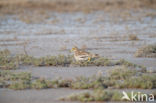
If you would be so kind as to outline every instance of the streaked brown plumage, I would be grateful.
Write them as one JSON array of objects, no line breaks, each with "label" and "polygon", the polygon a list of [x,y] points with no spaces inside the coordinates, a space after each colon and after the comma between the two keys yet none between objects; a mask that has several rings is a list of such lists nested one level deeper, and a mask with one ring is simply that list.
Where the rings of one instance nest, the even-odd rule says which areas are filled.
[{"label": "streaked brown plumage", "polygon": [[90,61],[92,59],[90,58],[94,58],[98,57],[98,54],[92,54],[88,52],[84,51],[81,50],[76,47],[74,47],[70,50],[74,52],[74,57],[76,61],[82,61],[86,60]]}]

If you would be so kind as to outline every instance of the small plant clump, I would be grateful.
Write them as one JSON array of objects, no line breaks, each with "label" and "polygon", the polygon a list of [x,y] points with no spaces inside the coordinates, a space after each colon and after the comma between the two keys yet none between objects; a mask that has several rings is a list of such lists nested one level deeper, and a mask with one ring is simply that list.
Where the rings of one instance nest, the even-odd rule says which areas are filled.
[{"label": "small plant clump", "polygon": [[134,77],[130,79],[127,79],[124,81],[125,82],[120,84],[120,88],[126,88],[124,87],[131,88],[138,88],[147,89],[151,89],[156,88],[156,78],[155,80],[156,76],[155,74],[151,75],[144,74],[138,77]]},{"label": "small plant clump", "polygon": [[60,78],[55,80],[47,80],[43,78],[32,78],[31,74],[26,72],[14,73],[10,71],[6,70],[1,70],[0,73],[0,87],[3,88],[9,88],[18,90],[19,89],[31,89],[31,88],[35,89],[54,88],[58,88],[65,87],[75,89],[95,89],[100,88],[102,89],[110,87],[117,88],[137,88],[148,89],[152,89],[156,88],[156,75],[154,74],[149,74],[146,72],[142,72],[133,68],[129,68],[125,66],[119,66],[110,71],[108,76],[98,75],[94,75],[90,77],[78,77],[74,79],[68,80],[64,80]]},{"label": "small plant clump", "polygon": [[[151,75],[147,74],[143,71],[143,72],[139,70],[135,70],[134,68],[129,68],[125,66],[118,66],[118,67],[113,69],[109,74],[108,76],[100,76],[96,75],[89,77],[79,77],[74,80],[71,84],[71,88],[76,89],[88,89],[93,88],[91,89],[102,88],[106,88],[110,87],[117,88],[136,88],[151,89],[156,88],[155,85],[155,75]],[[135,80],[132,79],[135,78]],[[146,79],[144,78],[147,77]],[[136,82],[138,83],[135,83]],[[135,85],[136,84],[138,85]]]},{"label": "small plant clump", "polygon": [[11,83],[8,88],[16,90],[20,90],[27,89],[31,87],[30,81],[17,81],[19,82]]},{"label": "small plant clump", "polygon": [[17,69],[19,66],[20,65],[27,65],[42,66],[69,66],[71,63],[73,58],[71,57],[73,56],[66,56],[62,55],[54,56],[48,56],[44,57],[36,58],[35,57],[23,54],[14,56],[11,56],[10,51],[6,49],[7,50],[0,51],[0,69],[7,70]]},{"label": "small plant clump", "polygon": [[46,82],[48,82],[44,79],[38,79],[33,82],[32,83],[31,87],[35,89],[41,89],[48,88],[48,86]]},{"label": "small plant clump", "polygon": [[138,57],[143,57],[156,58],[156,44],[152,44],[150,45],[144,46],[140,48],[135,52],[135,56]]},{"label": "small plant clump", "polygon": [[92,57],[91,61],[75,61],[73,57],[74,56],[57,55],[59,56],[48,56],[44,57],[36,58],[35,57],[23,54],[14,56],[11,56],[9,50],[3,50],[5,51],[0,51],[1,55],[0,53],[0,69],[1,69],[5,70],[4,69],[8,70],[12,69],[16,69],[21,65],[26,65],[43,66],[68,66],[72,65],[77,66],[109,66],[120,65],[124,65],[134,67],[144,68],[141,66],[139,66],[135,64],[129,62],[123,59],[119,60],[120,61],[115,62],[103,57],[94,58],[94,60]]},{"label": "small plant clump", "polygon": [[93,88],[91,89],[100,88],[107,88],[107,85],[104,83],[105,79],[104,77],[100,76],[95,76],[95,75],[91,77],[80,77],[76,78],[76,80],[71,83],[71,88],[76,89],[88,89]]},{"label": "small plant clump", "polygon": [[70,56],[59,55],[57,56],[49,56],[37,58],[26,55],[22,55],[18,57],[19,59],[22,63],[22,64],[27,65],[43,66],[67,66],[71,63],[72,59]]},{"label": "small plant clump", "polygon": [[65,87],[70,87],[72,81],[68,80],[56,79],[58,80],[47,80],[43,78],[39,78],[41,79],[36,79],[36,80],[32,82],[31,87],[31,88],[35,89],[39,89],[52,88]]},{"label": "small plant clump", "polygon": [[10,51],[6,49],[2,51],[0,51],[0,69],[11,70],[9,69],[14,69],[18,68],[18,63],[16,59],[10,55]]},{"label": "small plant clump", "polygon": [[115,63],[106,58],[103,58],[101,57],[99,58],[94,61],[94,65],[99,66],[114,66],[115,64]]},{"label": "small plant clump", "polygon": [[137,67],[137,65],[125,60],[126,59],[120,59],[119,62],[118,60],[116,64],[119,65],[123,65],[129,67],[135,67],[133,68]]},{"label": "small plant clump", "polygon": [[135,88],[150,89],[156,88],[155,86],[156,84],[155,85],[156,79],[156,75],[154,74],[151,75],[140,71],[134,70],[130,68],[123,67],[120,67],[116,68],[112,71],[111,72],[109,78],[108,76],[109,80],[110,81],[114,81],[111,85],[112,87],[119,88]]},{"label": "small plant clump", "polygon": [[18,88],[18,90],[30,88],[31,80],[32,76],[31,78],[31,74],[26,72],[14,73],[7,70],[3,70],[1,71],[0,72],[0,79],[1,77],[0,82],[0,87],[4,88],[8,88],[17,90]]},{"label": "small plant clump", "polygon": [[129,36],[129,40],[139,40],[139,37],[138,39],[137,35],[132,34],[130,35]]},{"label": "small plant clump", "polygon": [[109,59],[101,57],[100,57],[96,59],[91,59],[91,61],[73,61],[72,63],[73,65],[86,66],[112,66],[116,64],[114,62],[109,60]]},{"label": "small plant clump", "polygon": [[31,75],[31,73],[23,72],[18,73],[14,73],[10,71],[6,70],[1,70],[0,73],[0,87],[3,88],[8,88],[16,90],[29,89],[42,89],[51,88],[66,87],[71,87],[72,80],[64,80],[60,78],[55,80],[47,80],[43,78],[33,78]]},{"label": "small plant clump", "polygon": [[10,71],[6,70],[2,70],[1,72],[0,70],[0,75],[1,79],[9,81],[10,80],[11,81],[24,80],[29,81],[31,78],[31,74],[26,72],[14,73]]},{"label": "small plant clump", "polygon": [[116,91],[110,91],[106,90],[108,91],[101,89],[97,89],[92,92],[86,92],[77,94],[73,94],[69,96],[64,98],[60,98],[60,100],[75,101],[89,102],[92,101],[122,101],[121,98],[122,98],[122,94]]},{"label": "small plant clump", "polygon": [[111,79],[120,80],[124,80],[131,77],[136,75],[137,73],[137,71],[136,70],[132,70],[124,66],[121,66],[117,67],[110,71],[110,75]]},{"label": "small plant clump", "polygon": [[[60,100],[65,101],[74,101],[89,102],[109,102],[107,101],[112,102],[121,102],[125,101],[123,102],[129,102],[127,101],[131,102],[133,101],[134,103],[133,99],[132,101],[130,97],[130,100],[130,101],[126,99],[121,98],[123,97],[123,96],[122,92],[115,90],[108,90],[100,89],[96,89],[92,91],[79,93],[70,95],[66,97],[60,98]],[[127,96],[129,97],[133,96],[132,95],[131,92],[126,92]],[[139,95],[135,95],[136,98],[140,98]],[[133,94],[137,94],[137,92],[133,92]],[[140,93],[140,95],[144,95],[144,93]],[[155,92],[151,93],[154,94],[155,97]],[[142,98],[144,99],[143,96]]]},{"label": "small plant clump", "polygon": [[116,65],[123,65],[127,67],[136,68],[140,68],[140,70],[146,72],[146,67],[142,66],[143,65],[138,65],[130,62],[124,59],[120,59],[120,60],[116,62]]}]

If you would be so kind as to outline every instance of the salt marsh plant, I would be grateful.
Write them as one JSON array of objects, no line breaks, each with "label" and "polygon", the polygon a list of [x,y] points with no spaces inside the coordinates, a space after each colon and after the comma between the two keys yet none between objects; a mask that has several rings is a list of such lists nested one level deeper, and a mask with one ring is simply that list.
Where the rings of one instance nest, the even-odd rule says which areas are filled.
[{"label": "salt marsh plant", "polygon": [[102,77],[103,76],[99,77],[95,75],[91,76],[93,77],[77,77],[76,80],[71,83],[71,88],[76,89],[88,89],[93,88],[91,89],[100,88],[107,88],[107,84],[104,83],[104,82],[106,78]]},{"label": "salt marsh plant", "polygon": [[135,52],[135,56],[138,57],[143,57],[156,58],[156,44],[152,44],[150,45],[144,46],[140,48]]},{"label": "salt marsh plant", "polygon": [[136,88],[147,89],[151,89],[156,88],[156,78],[155,80],[156,76],[155,74],[150,75],[144,74],[142,75],[137,77],[133,77],[130,79],[131,78],[126,79],[123,83],[121,83],[119,87],[122,88],[126,88],[124,87],[131,88]]},{"label": "salt marsh plant", "polygon": [[6,88],[8,88],[18,90],[30,88],[31,80],[32,76],[31,78],[31,74],[26,72],[14,73],[10,71],[6,70],[1,70],[0,73],[0,79],[1,77],[0,82],[1,87]]},{"label": "salt marsh plant", "polygon": [[130,35],[129,36],[129,40],[139,40],[139,37],[138,39],[137,35],[132,34]]},{"label": "salt marsh plant", "polygon": [[99,58],[95,60],[94,60],[93,64],[97,66],[113,66],[114,64],[114,62],[109,60],[109,59],[101,57]]},{"label": "salt marsh plant", "polygon": [[116,67],[110,71],[110,75],[111,79],[120,80],[124,80],[131,77],[136,75],[137,73],[138,72],[134,69],[135,70],[132,70],[124,66],[118,66],[120,67]]},{"label": "salt marsh plant", "polygon": [[33,83],[32,81],[31,87],[35,89],[41,89],[48,88],[47,84],[45,79],[39,79],[35,80]]},{"label": "salt marsh plant", "polygon": [[29,89],[31,85],[29,81],[20,81],[12,83],[11,83],[8,88],[12,89],[17,90]]},{"label": "salt marsh plant", "polygon": [[137,65],[128,61],[127,61],[124,59],[119,59],[121,60],[117,61],[117,65],[123,65],[129,67],[136,67]]},{"label": "salt marsh plant", "polygon": [[123,59],[120,60],[116,62],[103,57],[94,58],[94,60],[92,57],[90,61],[75,61],[72,55],[64,56],[66,55],[50,56],[40,57],[38,58],[31,56],[23,54],[19,54],[19,55],[12,56],[8,50],[3,50],[5,51],[0,51],[1,55],[0,53],[0,69],[16,69],[21,65],[26,65],[43,66],[68,66],[72,65],[77,66],[110,66],[119,65],[123,65],[131,67],[135,67],[144,68],[141,66],[139,66],[135,64],[129,62]]},{"label": "salt marsh plant", "polygon": [[72,61],[71,56],[57,55],[59,56],[49,56],[37,58],[30,56],[26,55],[22,55],[20,58],[20,62],[21,60],[22,64],[27,65],[42,66],[68,66],[71,62]]},{"label": "salt marsh plant", "polygon": [[156,88],[155,86],[156,84],[155,85],[156,79],[156,75],[154,74],[150,75],[152,74],[150,74],[135,70],[135,69],[123,67],[116,67],[118,68],[114,68],[114,70],[112,70],[109,77],[109,81],[114,81],[114,84],[113,82],[112,87],[117,88],[135,88],[150,89]]},{"label": "salt marsh plant", "polygon": [[146,67],[144,66],[135,64],[124,59],[121,59],[119,60],[114,64],[118,65],[122,65],[128,67],[135,68],[136,69],[137,68],[141,70],[139,71],[146,72]]},{"label": "salt marsh plant", "polygon": [[112,61],[108,59],[103,57],[98,57],[100,58],[92,59],[90,60],[92,61],[74,61],[73,60],[72,65],[85,66],[111,66],[115,65],[115,62]]},{"label": "salt marsh plant", "polygon": [[6,50],[0,51],[0,69],[7,69],[5,70],[10,69],[14,69],[18,68],[18,64],[17,60],[13,57],[11,55],[9,50],[5,49]]},{"label": "salt marsh plant", "polygon": [[60,98],[60,100],[73,101],[90,102],[105,102],[110,101],[108,102],[112,101],[115,102],[113,101],[124,102],[122,101],[127,102],[125,101],[134,102],[149,102],[147,101],[151,102],[154,101],[154,95],[155,97],[154,93],[152,94],[148,94],[140,92],[136,92],[130,91],[132,92],[127,92],[123,91],[122,93],[116,90],[109,90],[97,89],[93,91],[79,93],[77,94],[73,94],[63,98]]},{"label": "salt marsh plant", "polygon": [[47,80],[43,78],[39,78],[41,79],[37,79],[33,81],[32,80],[31,88],[35,89],[39,89],[52,88],[68,87],[70,87],[72,81],[68,80],[63,80],[60,78],[61,79],[51,80]]},{"label": "salt marsh plant", "polygon": [[110,91],[106,90],[108,91],[101,89],[97,89],[92,92],[85,92],[77,94],[73,94],[69,96],[64,98],[60,98],[60,100],[75,101],[89,102],[94,101],[121,101],[122,95],[122,94],[116,91]]},{"label": "salt marsh plant", "polygon": [[74,79],[68,80],[64,80],[61,78],[54,80],[49,80],[42,78],[32,78],[31,74],[26,72],[14,73],[9,71],[3,70],[0,71],[0,87],[9,88],[18,90],[19,89],[28,89],[32,88],[37,89],[54,88],[58,88],[65,87],[75,89],[102,89],[110,87],[113,88],[137,88],[148,89],[152,89],[156,88],[156,75],[154,74],[148,74],[147,72],[143,72],[139,71],[136,69],[129,68],[125,66],[119,66],[114,68],[108,73],[110,74],[106,76],[100,75],[94,75],[90,77],[78,77]]}]

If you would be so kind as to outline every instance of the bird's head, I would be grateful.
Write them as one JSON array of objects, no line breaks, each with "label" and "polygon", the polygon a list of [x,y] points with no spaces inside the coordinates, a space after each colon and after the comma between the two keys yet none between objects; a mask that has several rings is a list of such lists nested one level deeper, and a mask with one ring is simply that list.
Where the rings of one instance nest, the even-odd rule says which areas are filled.
[{"label": "bird's head", "polygon": [[72,52],[74,52],[78,50],[78,48],[76,46],[72,48],[71,51]]}]

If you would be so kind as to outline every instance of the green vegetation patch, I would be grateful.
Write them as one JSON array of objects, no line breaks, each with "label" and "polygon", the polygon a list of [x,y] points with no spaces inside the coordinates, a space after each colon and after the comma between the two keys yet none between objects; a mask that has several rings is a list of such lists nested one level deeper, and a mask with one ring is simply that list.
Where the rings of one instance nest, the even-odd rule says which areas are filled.
[{"label": "green vegetation patch", "polygon": [[57,55],[59,56],[48,56],[39,58],[31,57],[33,56],[24,55],[20,55],[18,56],[17,56],[21,62],[22,64],[27,65],[42,66],[67,66],[71,63],[72,59],[71,56]]},{"label": "green vegetation patch", "polygon": [[0,69],[6,70],[10,70],[19,68],[20,65],[26,65],[43,66],[60,66],[67,67],[72,65],[77,66],[107,66],[124,65],[130,67],[136,67],[143,68],[143,66],[139,66],[135,64],[129,62],[123,59],[120,60],[116,62],[112,60],[106,59],[108,58],[100,57],[95,59],[91,59],[91,61],[75,61],[73,57],[73,56],[68,55],[68,56],[63,55],[53,56],[49,56],[37,58],[35,57],[23,54],[12,56],[9,51],[10,50],[2,50],[4,51],[0,51]]},{"label": "green vegetation patch", "polygon": [[110,77],[111,79],[120,80],[124,80],[131,77],[136,75],[137,73],[138,72],[134,69],[135,70],[132,70],[124,66],[118,66],[116,67],[110,71]]},{"label": "green vegetation patch", "polygon": [[51,80],[47,80],[43,78],[39,78],[41,79],[37,79],[33,81],[32,80],[31,88],[35,89],[39,89],[52,88],[68,87],[70,87],[72,80],[63,80],[60,78],[61,79]]},{"label": "green vegetation patch", "polygon": [[110,87],[117,88],[134,88],[151,89],[156,88],[155,85],[156,80],[156,76],[155,74],[151,74],[153,75],[147,73],[143,70],[137,70],[133,68],[129,68],[125,66],[117,66],[110,71],[108,76],[96,75],[89,77],[79,77],[74,80],[71,84],[71,88],[76,89],[88,89],[93,88],[91,89],[102,88],[106,88]]},{"label": "green vegetation patch", "polygon": [[136,36],[138,35],[132,34],[130,35],[129,36],[129,40],[138,40],[140,39]]},{"label": "green vegetation patch", "polygon": [[53,80],[49,80],[42,78],[35,78],[31,76],[31,74],[26,72],[14,73],[8,70],[1,70],[0,73],[0,87],[3,88],[9,88],[18,90],[19,89],[37,89],[54,88],[58,88],[65,87],[75,89],[102,89],[111,87],[112,88],[131,88],[150,89],[155,89],[156,87],[156,74],[152,73],[148,74],[150,73],[140,71],[133,68],[129,68],[125,66],[118,66],[110,70],[109,75],[106,76],[98,74],[88,77],[79,77],[69,80],[64,80],[61,78]]},{"label": "green vegetation patch", "polygon": [[31,88],[31,84],[30,81],[26,81],[22,80],[22,81],[15,82],[10,84],[8,88],[16,90],[20,90],[27,89]]},{"label": "green vegetation patch", "polygon": [[52,88],[67,87],[71,87],[72,80],[64,80],[60,78],[58,79],[53,80],[49,80],[42,78],[35,78],[31,76],[31,73],[25,72],[23,72],[15,73],[8,70],[1,70],[0,73],[0,88],[8,88],[16,90],[29,89],[41,89]]},{"label": "green vegetation patch", "polygon": [[121,59],[117,61],[116,64],[117,65],[123,65],[127,67],[135,68],[139,68],[143,71],[146,72],[146,67],[142,66],[143,65],[138,65],[130,62],[124,59]]},{"label": "green vegetation patch", "polygon": [[31,78],[32,80],[31,74],[26,72],[14,73],[10,71],[6,70],[1,70],[0,73],[0,87],[4,88],[17,89],[21,89],[19,90],[24,89],[30,88],[31,84]]},{"label": "green vegetation patch", "polygon": [[123,67],[124,66],[120,66],[116,68],[115,68],[110,72],[109,81],[114,81],[111,85],[116,88],[134,88],[149,89],[154,89],[156,85],[155,82],[156,84],[156,74],[149,74],[139,70],[139,71],[135,69]]},{"label": "green vegetation patch", "polygon": [[77,101],[87,102],[94,101],[121,101],[122,95],[122,94],[116,91],[110,91],[106,90],[108,91],[101,89],[97,89],[92,92],[87,92],[76,94],[74,94],[64,98],[59,99],[62,100]]},{"label": "green vegetation patch", "polygon": [[77,77],[71,84],[71,88],[76,89],[88,89],[93,88],[91,89],[102,88],[106,88],[110,87],[117,88],[134,88],[151,89],[156,88],[155,86],[156,76],[155,74],[151,74],[153,75],[147,73],[143,70],[137,70],[133,68],[129,68],[125,66],[117,66],[110,71],[108,76],[98,75],[94,75],[90,77]]},{"label": "green vegetation patch", "polygon": [[156,58],[156,44],[152,44],[150,45],[144,46],[138,49],[135,54],[136,57],[143,57]]},{"label": "green vegetation patch", "polygon": [[93,88],[91,89],[100,88],[107,88],[107,84],[104,83],[106,82],[104,82],[106,78],[102,76],[97,76],[95,75],[91,77],[77,77],[76,80],[71,83],[71,88],[76,89],[88,89]]},{"label": "green vegetation patch", "polygon": [[125,81],[118,86],[121,88],[126,88],[124,87],[129,88],[135,88],[148,89],[152,89],[156,88],[156,74],[149,75],[145,74],[142,75],[138,77],[132,77],[130,80],[130,78],[125,80]]},{"label": "green vegetation patch", "polygon": [[44,57],[36,58],[35,57],[23,54],[18,55],[14,56],[11,55],[9,51],[10,50],[5,49],[7,50],[0,51],[0,69],[5,70],[9,70],[16,69],[21,65],[27,65],[42,66],[69,66],[71,63],[73,58],[71,57],[73,56],[66,56],[62,55],[54,56],[48,56]]},{"label": "green vegetation patch", "polygon": [[9,70],[7,69],[11,70],[9,69],[14,69],[18,68],[18,63],[15,57],[13,57],[10,55],[10,51],[6,49],[2,51],[0,51],[0,69],[2,69]]},{"label": "green vegetation patch", "polygon": [[[67,101],[74,101],[89,102],[102,102],[106,101],[104,102],[110,101],[108,102],[112,101],[115,102],[113,101],[118,102],[116,101],[120,102],[118,101],[123,102],[123,101],[127,102],[125,101],[130,102],[134,102],[134,98],[132,101],[132,96],[132,92],[126,92],[127,96],[131,100],[123,99],[123,93],[121,91],[113,90],[112,90],[96,89],[95,90],[86,92],[79,93],[70,95],[66,97],[60,98],[60,100]],[[143,95],[145,95],[144,93],[134,92],[133,93],[134,94],[135,94],[136,101],[137,99],[140,100],[137,98],[141,98],[140,101],[146,101],[146,97]],[[147,97],[150,97],[149,93],[148,95],[147,93]]]},{"label": "green vegetation patch", "polygon": [[103,57],[98,57],[100,58],[92,59],[90,60],[92,61],[74,61],[73,60],[72,65],[79,66],[111,66],[115,65],[115,62],[112,61],[108,59]]}]

